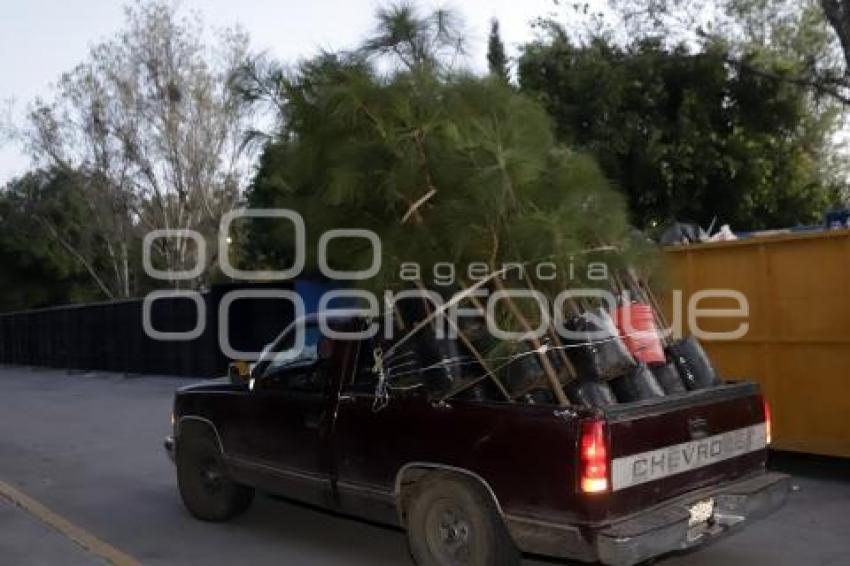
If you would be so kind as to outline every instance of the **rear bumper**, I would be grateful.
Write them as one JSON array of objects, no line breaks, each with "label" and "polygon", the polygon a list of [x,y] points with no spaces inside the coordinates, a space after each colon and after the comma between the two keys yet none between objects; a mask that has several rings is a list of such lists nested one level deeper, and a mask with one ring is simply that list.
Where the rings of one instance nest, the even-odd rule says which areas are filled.
[{"label": "rear bumper", "polygon": [[[658,555],[695,546],[746,522],[766,515],[778,509],[785,501],[789,490],[790,478],[784,474],[768,473],[754,478],[734,483],[707,495],[701,495],[694,500],[687,500],[639,515],[600,531],[596,538],[596,546],[600,562],[614,566],[629,566]],[[714,497],[715,511],[712,521],[694,530],[689,528],[689,505],[707,497]]]},{"label": "rear bumper", "polygon": [[[508,528],[520,548],[525,551],[592,562],[597,561],[612,566],[630,566],[660,555],[697,546],[736,527],[775,511],[785,502],[790,486],[790,477],[784,474],[766,473],[754,477],[690,494],[620,521],[600,526],[585,526],[579,527],[549,524],[511,517],[507,517]],[[712,497],[715,503],[713,517],[709,522],[693,527],[689,526],[691,504]]]}]

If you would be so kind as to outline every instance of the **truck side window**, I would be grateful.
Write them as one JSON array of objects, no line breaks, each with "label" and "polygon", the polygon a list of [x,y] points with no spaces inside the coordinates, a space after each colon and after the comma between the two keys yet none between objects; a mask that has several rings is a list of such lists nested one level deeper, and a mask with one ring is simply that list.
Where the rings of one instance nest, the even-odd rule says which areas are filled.
[{"label": "truck side window", "polygon": [[282,338],[281,342],[276,345],[267,354],[270,358],[262,377],[268,376],[286,369],[311,366],[318,360],[318,347],[321,336],[320,330],[317,324],[308,324],[304,330],[304,340],[303,347],[295,348],[295,331],[291,332]]},{"label": "truck side window", "polygon": [[303,371],[294,370],[286,374],[281,383],[281,387],[286,390],[313,393],[322,393],[326,390],[328,383],[328,373],[326,365],[320,365],[311,369]]}]

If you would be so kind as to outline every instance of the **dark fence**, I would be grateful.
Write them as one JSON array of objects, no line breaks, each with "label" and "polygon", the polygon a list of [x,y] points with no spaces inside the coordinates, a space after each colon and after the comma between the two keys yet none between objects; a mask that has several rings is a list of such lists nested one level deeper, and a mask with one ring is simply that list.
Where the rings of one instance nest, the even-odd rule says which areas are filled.
[{"label": "dark fence", "polygon": [[[208,377],[224,375],[229,361],[219,347],[219,328],[218,311],[222,298],[231,290],[260,289],[293,289],[304,295],[315,295],[321,284],[297,282],[269,285],[230,285],[216,286],[202,294],[207,323],[198,337],[189,341],[169,341],[155,340],[146,335],[143,326],[143,299],[58,307],[0,315],[0,363],[54,367],[78,370],[101,370],[121,372]],[[264,298],[242,298],[230,304],[228,336],[231,346],[238,351],[259,351],[292,321],[295,310],[289,301]],[[159,332],[189,332],[197,326],[198,309],[193,300],[182,296],[156,299],[151,308],[151,325]]]}]

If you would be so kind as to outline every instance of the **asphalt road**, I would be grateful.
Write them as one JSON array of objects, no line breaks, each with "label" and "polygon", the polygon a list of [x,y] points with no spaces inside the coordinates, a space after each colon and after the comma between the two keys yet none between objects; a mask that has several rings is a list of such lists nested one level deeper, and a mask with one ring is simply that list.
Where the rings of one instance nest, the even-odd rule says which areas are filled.
[{"label": "asphalt road", "polygon": [[[20,490],[85,531],[145,564],[164,565],[202,564],[207,565],[409,565],[404,533],[265,496],[258,497],[249,513],[231,523],[219,525],[199,522],[189,517],[180,504],[173,467],[162,452],[161,441],[170,429],[171,393],[188,380],[162,377],[127,377],[115,374],[69,374],[63,371],[0,367],[0,480]],[[807,565],[850,565],[850,463],[783,456],[774,465],[794,472],[798,488],[784,510],[697,551],[662,560],[664,566]],[[28,513],[0,498],[0,566],[100,564],[104,563]],[[540,566],[567,563],[528,558],[526,564]]]}]

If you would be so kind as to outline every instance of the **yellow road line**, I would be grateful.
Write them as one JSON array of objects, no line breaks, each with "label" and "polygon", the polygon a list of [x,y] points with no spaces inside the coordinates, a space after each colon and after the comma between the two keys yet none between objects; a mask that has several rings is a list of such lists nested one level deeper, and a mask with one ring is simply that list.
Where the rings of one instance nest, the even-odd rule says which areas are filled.
[{"label": "yellow road line", "polygon": [[23,508],[38,519],[61,533],[89,552],[116,566],[141,566],[137,560],[100,539],[56,513],[16,488],[0,480],[0,496],[4,497],[19,507]]}]

